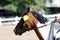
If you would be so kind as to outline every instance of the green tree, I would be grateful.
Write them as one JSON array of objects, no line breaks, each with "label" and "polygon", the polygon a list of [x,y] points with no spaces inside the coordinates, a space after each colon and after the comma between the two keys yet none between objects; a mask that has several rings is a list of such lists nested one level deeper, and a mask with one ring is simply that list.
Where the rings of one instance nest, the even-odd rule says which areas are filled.
[{"label": "green tree", "polygon": [[11,11],[17,12],[18,13],[22,13],[28,6],[33,5],[33,9],[36,11],[40,8],[44,8],[44,4],[45,0],[0,0],[0,6],[4,6],[5,9]]},{"label": "green tree", "polygon": [[3,6],[5,9],[6,10],[12,11],[17,13],[21,13],[30,5],[35,5],[36,4],[35,0],[0,0],[0,6]]}]

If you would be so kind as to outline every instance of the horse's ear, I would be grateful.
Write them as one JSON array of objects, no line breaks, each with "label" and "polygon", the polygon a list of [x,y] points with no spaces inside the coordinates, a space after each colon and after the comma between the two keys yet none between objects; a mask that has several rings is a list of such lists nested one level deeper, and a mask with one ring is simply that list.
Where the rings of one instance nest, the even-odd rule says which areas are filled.
[{"label": "horse's ear", "polygon": [[30,7],[29,7],[25,10],[27,14],[28,13],[30,12]]}]

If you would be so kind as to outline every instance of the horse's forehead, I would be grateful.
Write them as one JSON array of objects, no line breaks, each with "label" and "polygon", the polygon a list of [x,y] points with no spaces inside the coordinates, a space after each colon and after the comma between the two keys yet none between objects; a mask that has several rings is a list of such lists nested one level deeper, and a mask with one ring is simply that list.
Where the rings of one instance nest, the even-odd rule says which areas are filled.
[{"label": "horse's forehead", "polygon": [[33,13],[29,12],[31,13],[28,13],[28,16],[33,16]]},{"label": "horse's forehead", "polygon": [[32,13],[30,12],[26,14],[30,15]]}]

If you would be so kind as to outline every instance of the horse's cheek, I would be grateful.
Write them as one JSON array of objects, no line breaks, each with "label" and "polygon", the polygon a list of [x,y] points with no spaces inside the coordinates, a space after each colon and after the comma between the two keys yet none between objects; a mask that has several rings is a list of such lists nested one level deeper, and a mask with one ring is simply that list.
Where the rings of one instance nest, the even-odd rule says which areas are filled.
[{"label": "horse's cheek", "polygon": [[24,22],[23,27],[23,29],[26,30],[28,29],[25,24]]},{"label": "horse's cheek", "polygon": [[23,29],[26,29],[25,22],[23,25]]}]

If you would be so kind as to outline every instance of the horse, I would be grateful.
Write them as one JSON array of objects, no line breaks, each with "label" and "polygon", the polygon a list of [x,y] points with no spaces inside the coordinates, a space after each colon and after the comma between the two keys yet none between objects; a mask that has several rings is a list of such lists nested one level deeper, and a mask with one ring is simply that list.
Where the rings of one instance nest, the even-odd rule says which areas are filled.
[{"label": "horse", "polygon": [[[34,13],[28,10],[28,12],[27,12],[22,16],[20,21],[19,22],[16,26],[14,30],[14,33],[17,35],[21,35],[27,31],[29,31],[33,29],[38,37],[39,39],[40,40],[44,40],[44,39],[39,31],[37,27],[37,23],[40,21],[38,20],[39,16],[37,19],[37,15],[33,14]],[[42,19],[42,18],[41,17],[41,19]]]}]

